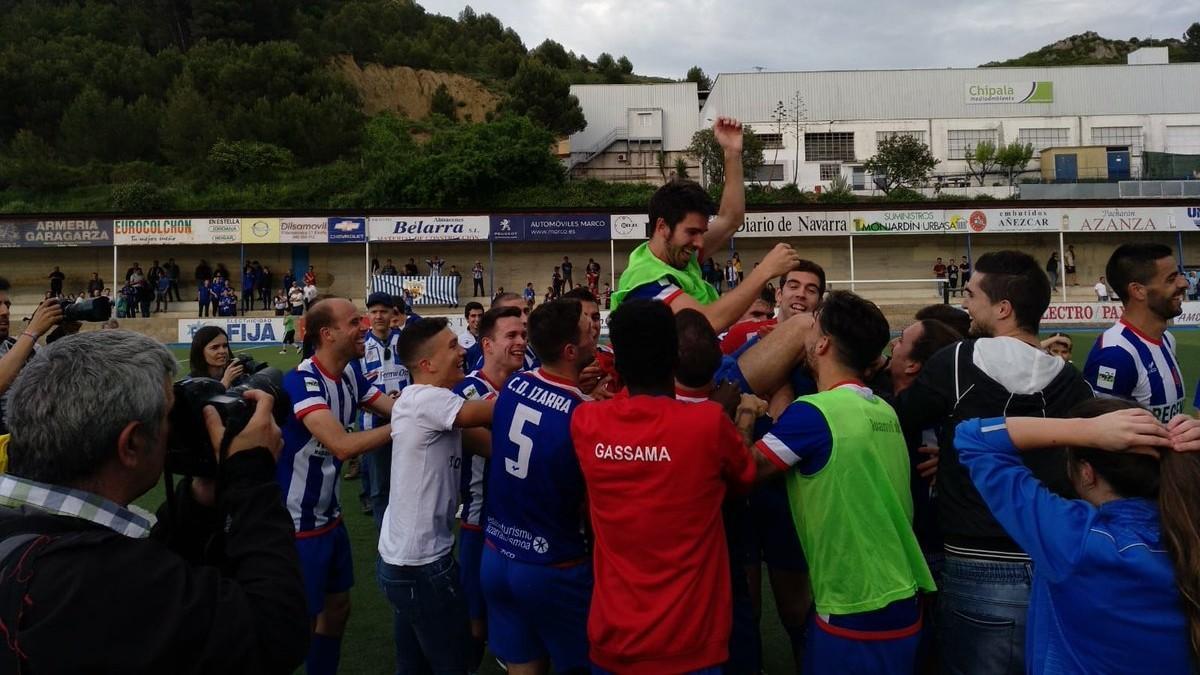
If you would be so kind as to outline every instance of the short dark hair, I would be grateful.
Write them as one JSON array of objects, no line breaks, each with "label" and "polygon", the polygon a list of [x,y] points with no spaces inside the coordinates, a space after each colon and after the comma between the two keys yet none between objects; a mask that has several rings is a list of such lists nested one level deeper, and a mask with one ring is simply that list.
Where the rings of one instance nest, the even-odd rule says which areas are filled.
[{"label": "short dark hair", "polygon": [[622,380],[631,387],[647,387],[668,384],[673,380],[678,363],[678,342],[674,317],[669,307],[663,303],[653,300],[636,299],[624,302],[609,317],[610,340],[615,354],[615,367]]},{"label": "short dark hair", "polygon": [[790,270],[779,277],[778,283],[781,288],[786,284],[789,274],[793,272],[804,272],[814,274],[818,279],[819,295],[824,296],[826,289],[826,275],[823,267],[813,261],[805,259],[800,259]]},{"label": "short dark hair", "polygon": [[510,292],[504,292],[496,295],[491,302],[491,308],[497,307],[500,303],[514,300],[524,302],[523,298],[519,294]]},{"label": "short dark hair", "polygon": [[224,336],[228,339],[226,331],[218,326],[203,326],[194,333],[189,354],[190,377],[210,377],[208,364],[204,356],[204,348],[218,336]]},{"label": "short dark hair", "polygon": [[975,271],[982,274],[980,287],[993,305],[1006,300],[1012,305],[1015,319],[1019,328],[1035,334],[1039,331],[1040,321],[1049,306],[1051,292],[1049,280],[1041,267],[1033,257],[1021,251],[1006,250],[983,254],[975,263]]},{"label": "short dark hair", "polygon": [[582,302],[588,302],[598,304],[596,297],[585,287],[581,286],[577,286],[559,297],[566,299],[575,299]]},{"label": "short dark hair", "polygon": [[833,291],[828,295],[817,314],[818,325],[823,333],[832,338],[839,361],[861,373],[874,363],[890,340],[890,329],[886,318],[876,304],[849,291]]},{"label": "short dark hair", "polygon": [[709,194],[696,182],[682,179],[673,179],[658,189],[651,198],[649,206],[649,221],[647,231],[647,237],[652,235],[659,218],[664,220],[672,232],[678,224],[684,220],[689,213],[699,213],[706,217],[711,217],[718,212],[717,205]]},{"label": "short dark hair", "polygon": [[765,302],[768,306],[773,307],[775,306],[775,297],[774,290],[769,288],[764,287],[757,299]]},{"label": "short dark hair", "polygon": [[406,326],[400,334],[397,343],[397,352],[402,363],[410,370],[414,370],[421,356],[428,341],[448,327],[448,320],[443,317],[430,317],[420,319]]},{"label": "short dark hair", "polygon": [[919,321],[930,320],[938,321],[948,326],[963,336],[969,335],[971,321],[969,313],[953,305],[938,303],[921,308],[916,314],[915,319]]},{"label": "short dark hair", "polygon": [[1174,252],[1169,246],[1155,243],[1125,243],[1114,250],[1106,265],[1105,271],[1109,284],[1122,303],[1127,302],[1129,283],[1148,284],[1155,274],[1157,260],[1174,256]]},{"label": "short dark hair", "polygon": [[476,301],[469,301],[464,307],[464,318],[469,318],[470,313],[475,310],[477,310],[481,312],[485,312],[483,305]]},{"label": "short dark hair", "polygon": [[304,320],[306,338],[311,336],[314,348],[320,345],[320,332],[324,328],[333,326],[334,320],[331,303],[325,302],[323,298],[314,302],[305,313]]},{"label": "short dark hair", "polygon": [[917,322],[922,326],[921,336],[914,342],[910,351],[909,358],[918,363],[924,364],[932,356],[943,348],[962,340],[965,335],[949,325],[941,321],[932,319],[924,319]]},{"label": "short dark hair", "polygon": [[678,342],[678,364],[675,374],[675,379],[685,386],[696,389],[710,385],[722,361],[722,354],[717,335],[711,324],[703,314],[693,309],[684,309],[675,314],[675,320]]},{"label": "short dark hair", "polygon": [[11,289],[11,285],[7,278],[3,277],[0,277],[0,291],[8,291]]},{"label": "short dark hair", "polygon": [[479,338],[492,338],[494,333],[496,324],[499,319],[510,317],[520,319],[524,312],[519,308],[510,306],[493,308],[484,313],[479,324]]},{"label": "short dark hair", "polygon": [[560,298],[539,306],[530,314],[528,324],[529,342],[534,352],[543,363],[555,364],[561,360],[564,347],[570,344],[579,344],[581,337],[579,324],[582,313],[582,303],[576,298]]}]

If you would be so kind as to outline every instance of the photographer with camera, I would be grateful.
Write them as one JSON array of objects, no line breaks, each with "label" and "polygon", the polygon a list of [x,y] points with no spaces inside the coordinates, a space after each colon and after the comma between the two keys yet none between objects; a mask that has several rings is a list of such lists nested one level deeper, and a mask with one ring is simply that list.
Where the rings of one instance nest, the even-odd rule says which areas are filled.
[{"label": "photographer with camera", "polygon": [[219,380],[227,388],[240,384],[247,374],[245,364],[248,359],[234,358],[229,345],[228,336],[224,329],[216,326],[204,326],[196,331],[192,341],[189,359],[190,377],[204,377]]},{"label": "photographer with camera", "polygon": [[311,341],[315,353],[283,377],[283,389],[291,399],[292,413],[284,426],[284,449],[278,476],[295,528],[295,543],[300,555],[309,614],[313,621],[312,645],[306,665],[308,675],[336,673],[340,656],[341,640],[349,616],[353,569],[349,536],[342,518],[339,474],[343,462],[376,449],[391,441],[391,426],[384,425],[366,431],[352,432],[358,408],[391,419],[393,400],[350,364],[366,355],[360,312],[348,299],[328,298],[315,302],[306,314],[307,342]]},{"label": "photographer with camera", "polygon": [[254,408],[243,430],[228,439],[220,417],[212,408],[202,408],[208,442],[225,449],[214,479],[186,479],[177,487],[174,510],[160,509],[158,522],[129,504],[153,488],[162,475],[168,447],[176,444],[169,415],[176,402],[171,382],[177,362],[157,341],[128,331],[108,330],[64,338],[37,353],[13,385],[9,474],[0,477],[0,615],[7,648],[0,648],[0,672],[247,673],[291,673],[303,659],[309,632],[292,526],[273,475],[282,437],[271,415],[273,397],[258,391],[245,392],[243,400]]}]

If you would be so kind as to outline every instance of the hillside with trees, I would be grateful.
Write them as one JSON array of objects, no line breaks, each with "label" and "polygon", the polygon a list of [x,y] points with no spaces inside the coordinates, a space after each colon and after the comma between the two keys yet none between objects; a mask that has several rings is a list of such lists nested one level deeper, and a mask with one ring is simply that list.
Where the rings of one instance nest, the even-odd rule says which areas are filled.
[{"label": "hillside with trees", "polygon": [[550,150],[555,140],[587,125],[577,101],[569,92],[570,83],[642,82],[628,58],[602,53],[594,61],[549,39],[531,50],[495,17],[465,8],[456,19],[429,13],[411,0],[0,0],[0,212],[63,210],[149,211],[215,208],[271,208],[483,205],[499,188],[544,187],[565,180]]},{"label": "hillside with trees", "polygon": [[1017,58],[986,63],[981,67],[1013,66],[1019,67],[1120,64],[1126,63],[1128,53],[1144,47],[1167,47],[1170,62],[1200,62],[1200,22],[1195,22],[1185,31],[1181,38],[1167,38],[1163,39],[1131,37],[1126,40],[1105,38],[1092,31],[1068,37]]}]

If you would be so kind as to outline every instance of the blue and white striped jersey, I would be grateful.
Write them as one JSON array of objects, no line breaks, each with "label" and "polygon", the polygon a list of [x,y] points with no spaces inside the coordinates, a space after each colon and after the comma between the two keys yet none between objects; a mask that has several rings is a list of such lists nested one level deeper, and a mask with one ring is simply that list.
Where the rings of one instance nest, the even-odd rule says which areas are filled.
[{"label": "blue and white striped jersey", "polygon": [[1148,408],[1164,423],[1183,411],[1185,396],[1184,384],[1175,354],[1176,344],[1174,337],[1165,331],[1161,340],[1153,340],[1122,320],[1107,330],[1098,338],[1089,355],[1082,373],[1097,395],[1120,398],[1136,402]]},{"label": "blue and white striped jersey", "polygon": [[[484,492],[488,459],[477,455],[470,455],[469,470],[461,473],[460,497],[462,506],[460,518],[462,527],[469,529],[482,530],[485,499]],[[484,400],[495,397],[497,393],[497,386],[490,382],[482,372],[477,370],[468,375],[453,388],[454,392],[466,400]]]},{"label": "blue and white striped jersey", "polygon": [[[365,355],[351,363],[355,369],[362,373],[363,377],[387,394],[400,391],[411,382],[410,373],[400,361],[397,346],[400,330],[392,330],[385,340],[381,340],[372,332],[368,332],[365,338]],[[359,414],[359,425],[362,430],[369,430],[390,425],[390,418],[380,417],[363,409]]]},{"label": "blue and white striped jersey", "polygon": [[340,520],[340,482],[338,478],[342,462],[314,438],[302,421],[307,415],[320,410],[329,410],[347,431],[352,430],[360,406],[369,404],[384,394],[350,364],[339,374],[331,374],[314,357],[305,360],[284,376],[283,385],[293,404],[293,410],[283,429],[284,448],[277,464],[277,477],[284,494],[285,502],[299,536],[326,528]]}]

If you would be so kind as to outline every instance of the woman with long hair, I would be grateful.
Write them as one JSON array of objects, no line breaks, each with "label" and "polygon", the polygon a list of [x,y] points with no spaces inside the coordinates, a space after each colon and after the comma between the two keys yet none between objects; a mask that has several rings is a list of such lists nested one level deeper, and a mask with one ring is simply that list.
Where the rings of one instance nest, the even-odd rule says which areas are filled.
[{"label": "woman with long hair", "polygon": [[[955,442],[962,462],[994,516],[1033,560],[1033,583],[1026,634],[1025,667],[1028,673],[1191,673],[1200,651],[1200,454],[1200,420],[1181,415],[1164,424],[1136,403],[1099,397],[1079,404],[1073,411],[1074,419],[1010,418],[965,421],[958,426]],[[1079,499],[1057,496],[1035,478],[1019,454],[1049,448],[1066,448],[1068,474]]]},{"label": "woman with long hair", "polygon": [[228,388],[236,384],[245,374],[242,364],[233,360],[226,332],[222,328],[214,326],[204,326],[196,331],[192,341],[189,360],[190,366],[189,377],[206,377],[219,380]]}]

